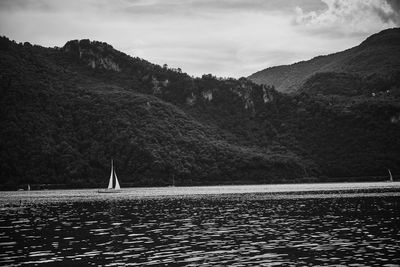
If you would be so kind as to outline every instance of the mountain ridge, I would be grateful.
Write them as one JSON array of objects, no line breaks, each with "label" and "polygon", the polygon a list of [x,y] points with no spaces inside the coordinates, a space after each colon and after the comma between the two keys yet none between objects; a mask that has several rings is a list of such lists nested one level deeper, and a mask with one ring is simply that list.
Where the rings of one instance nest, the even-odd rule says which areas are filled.
[{"label": "mountain ridge", "polygon": [[373,74],[378,74],[382,77],[393,74],[391,72],[400,70],[400,38],[400,28],[392,28],[380,32],[369,37],[358,46],[339,52],[327,55],[315,57],[309,60],[299,62],[289,65],[284,65],[272,67],[259,71],[249,76],[249,79],[258,84],[266,84],[274,86],[278,91],[286,93],[297,93],[304,83],[316,73],[327,72],[339,72],[367,76]]},{"label": "mountain ridge", "polygon": [[14,189],[24,184],[64,184],[68,187],[98,186],[107,182],[104,175],[107,171],[110,157],[114,158],[122,183],[137,186],[170,185],[173,178],[177,185],[265,183],[318,181],[338,181],[339,177],[379,175],[386,172],[385,168],[390,167],[393,173],[398,173],[400,145],[398,135],[400,112],[398,96],[390,94],[373,97],[319,95],[304,93],[294,96],[283,94],[268,86],[255,84],[246,79],[222,79],[209,74],[196,79],[177,69],[159,66],[142,59],[132,57],[114,49],[108,44],[85,39],[71,41],[60,48],[46,48],[25,43],[20,45],[2,36],[0,40],[0,66],[1,118],[0,143],[2,150],[0,157],[0,174],[6,180],[1,189]]}]

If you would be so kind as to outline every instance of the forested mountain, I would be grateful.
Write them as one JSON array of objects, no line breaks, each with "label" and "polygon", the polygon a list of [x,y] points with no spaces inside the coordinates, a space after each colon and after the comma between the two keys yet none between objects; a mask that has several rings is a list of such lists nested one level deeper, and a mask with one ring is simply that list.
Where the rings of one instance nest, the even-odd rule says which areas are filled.
[{"label": "forested mountain", "polygon": [[[379,89],[372,86],[390,82],[389,87],[399,88],[400,72],[400,28],[394,28],[385,30],[371,36],[364,41],[360,45],[344,51],[324,56],[319,56],[307,61],[300,62],[290,65],[285,65],[268,68],[252,74],[248,78],[258,84],[266,84],[275,86],[276,90],[287,93],[297,93],[306,83],[310,84],[315,77],[321,73],[326,73],[331,76],[339,75],[342,79],[345,74],[347,77],[344,84],[340,83],[344,80],[335,78],[335,87],[347,87],[350,78],[355,81],[358,93],[364,93]],[[354,90],[352,86],[349,90],[354,92],[343,92],[346,94],[355,94]]]},{"label": "forested mountain", "polygon": [[64,187],[105,186],[111,157],[113,158],[123,186],[140,185],[170,185],[173,178],[178,185],[317,181],[358,179],[350,177],[386,175],[386,168],[391,168],[393,173],[400,172],[400,143],[399,134],[400,108],[397,95],[382,88],[382,93],[372,96],[320,94],[317,84],[327,79],[319,78],[300,94],[293,96],[280,93],[270,86],[257,85],[246,79],[220,79],[209,74],[196,79],[179,70],[156,65],[139,58],[134,58],[115,50],[109,44],[87,40],[71,41],[60,48],[46,48],[25,43],[20,45],[2,36],[0,40],[0,102],[1,116],[0,141],[1,150],[0,173],[3,180],[1,189],[14,189],[27,184]]}]

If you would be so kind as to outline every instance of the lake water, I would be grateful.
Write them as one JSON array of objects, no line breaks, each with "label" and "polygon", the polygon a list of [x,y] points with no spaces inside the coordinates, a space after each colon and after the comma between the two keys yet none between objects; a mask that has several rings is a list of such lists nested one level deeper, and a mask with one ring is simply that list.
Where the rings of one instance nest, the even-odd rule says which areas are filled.
[{"label": "lake water", "polygon": [[341,266],[400,266],[400,182],[388,183],[366,183],[234,186],[146,188],[124,189],[120,194],[100,194],[95,190],[68,190],[0,192],[0,266],[45,266],[70,265],[137,266],[253,266],[295,265],[300,266],[330,265]]}]

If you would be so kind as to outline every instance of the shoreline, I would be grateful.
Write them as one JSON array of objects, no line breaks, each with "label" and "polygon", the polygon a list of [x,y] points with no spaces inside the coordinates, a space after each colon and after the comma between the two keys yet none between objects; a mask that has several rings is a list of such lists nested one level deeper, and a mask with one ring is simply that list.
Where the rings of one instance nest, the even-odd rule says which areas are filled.
[{"label": "shoreline", "polygon": [[3,191],[0,197],[0,205],[3,206],[11,205],[13,207],[33,203],[77,202],[82,201],[99,201],[140,200],[163,199],[173,198],[192,199],[200,198],[219,199],[230,199],[253,200],[276,199],[333,198],[356,197],[384,197],[389,196],[400,197],[400,182],[381,183],[346,183],[324,184],[300,184],[288,186],[287,184],[267,185],[255,185],[241,186],[237,185],[225,186],[174,187],[128,188],[123,188],[120,193],[103,194],[99,194],[96,189],[74,189],[27,191]]}]

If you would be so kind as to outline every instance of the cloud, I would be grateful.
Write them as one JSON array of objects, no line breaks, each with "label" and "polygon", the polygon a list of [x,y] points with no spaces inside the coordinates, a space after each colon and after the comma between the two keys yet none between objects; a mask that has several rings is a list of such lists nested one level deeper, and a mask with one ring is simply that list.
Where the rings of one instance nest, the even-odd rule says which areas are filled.
[{"label": "cloud", "polygon": [[389,20],[393,21],[397,26],[400,26],[400,1],[398,0],[386,0],[387,2],[391,7],[393,11],[388,17],[386,13],[385,16],[386,14],[386,19]]},{"label": "cloud", "polygon": [[44,46],[61,46],[69,40],[86,38],[107,42],[117,49],[133,56],[137,56],[161,65],[165,63],[172,67],[179,67],[184,71],[196,77],[208,72],[223,77],[231,76],[235,77],[246,76],[261,69],[275,65],[288,64],[301,60],[306,60],[315,56],[339,51],[357,45],[371,34],[391,26],[396,23],[399,0],[380,1],[364,0],[343,1],[323,0],[231,0],[67,0],[0,0],[0,35],[5,35],[19,42],[27,41]]},{"label": "cloud", "polygon": [[0,10],[16,11],[21,10],[37,10],[51,12],[63,12],[70,11],[86,13],[94,12],[107,13],[111,12],[113,13],[143,16],[150,15],[177,14],[181,16],[202,15],[221,13],[242,12],[259,12],[263,13],[280,12],[291,13],[294,5],[300,5],[304,11],[321,9],[324,5],[318,0],[287,0],[283,2],[280,0],[250,0],[252,1],[244,0],[111,0],[71,0],[67,1],[63,0],[0,0]]},{"label": "cloud", "polygon": [[343,35],[349,34],[366,33],[373,33],[383,29],[400,25],[400,13],[398,8],[400,4],[398,0],[320,0],[326,4],[327,8],[321,11],[314,11],[306,12],[300,7],[296,7],[295,25],[302,26],[303,29],[315,32],[323,32],[329,31],[332,33],[339,33]]},{"label": "cloud", "polygon": [[[26,41],[47,46],[62,46],[67,40],[88,38],[108,42],[116,48],[133,56],[138,56],[158,64],[166,63],[172,67],[179,67],[190,74],[199,75],[210,73],[220,76],[246,76],[268,65],[283,63],[284,55],[291,55],[287,60],[293,61],[293,52],[283,52],[284,48],[296,34],[291,31],[290,18],[293,7],[288,8],[286,3],[276,0],[271,1],[223,0],[218,1],[204,0],[113,0],[111,5],[105,0],[68,1],[54,0],[14,0],[10,1],[4,0],[0,5],[0,32],[18,41]],[[306,9],[321,7],[318,0],[301,0],[302,7]],[[259,61],[269,55],[273,55],[270,60]],[[277,56],[277,52],[267,51],[282,51],[281,56]]]}]

